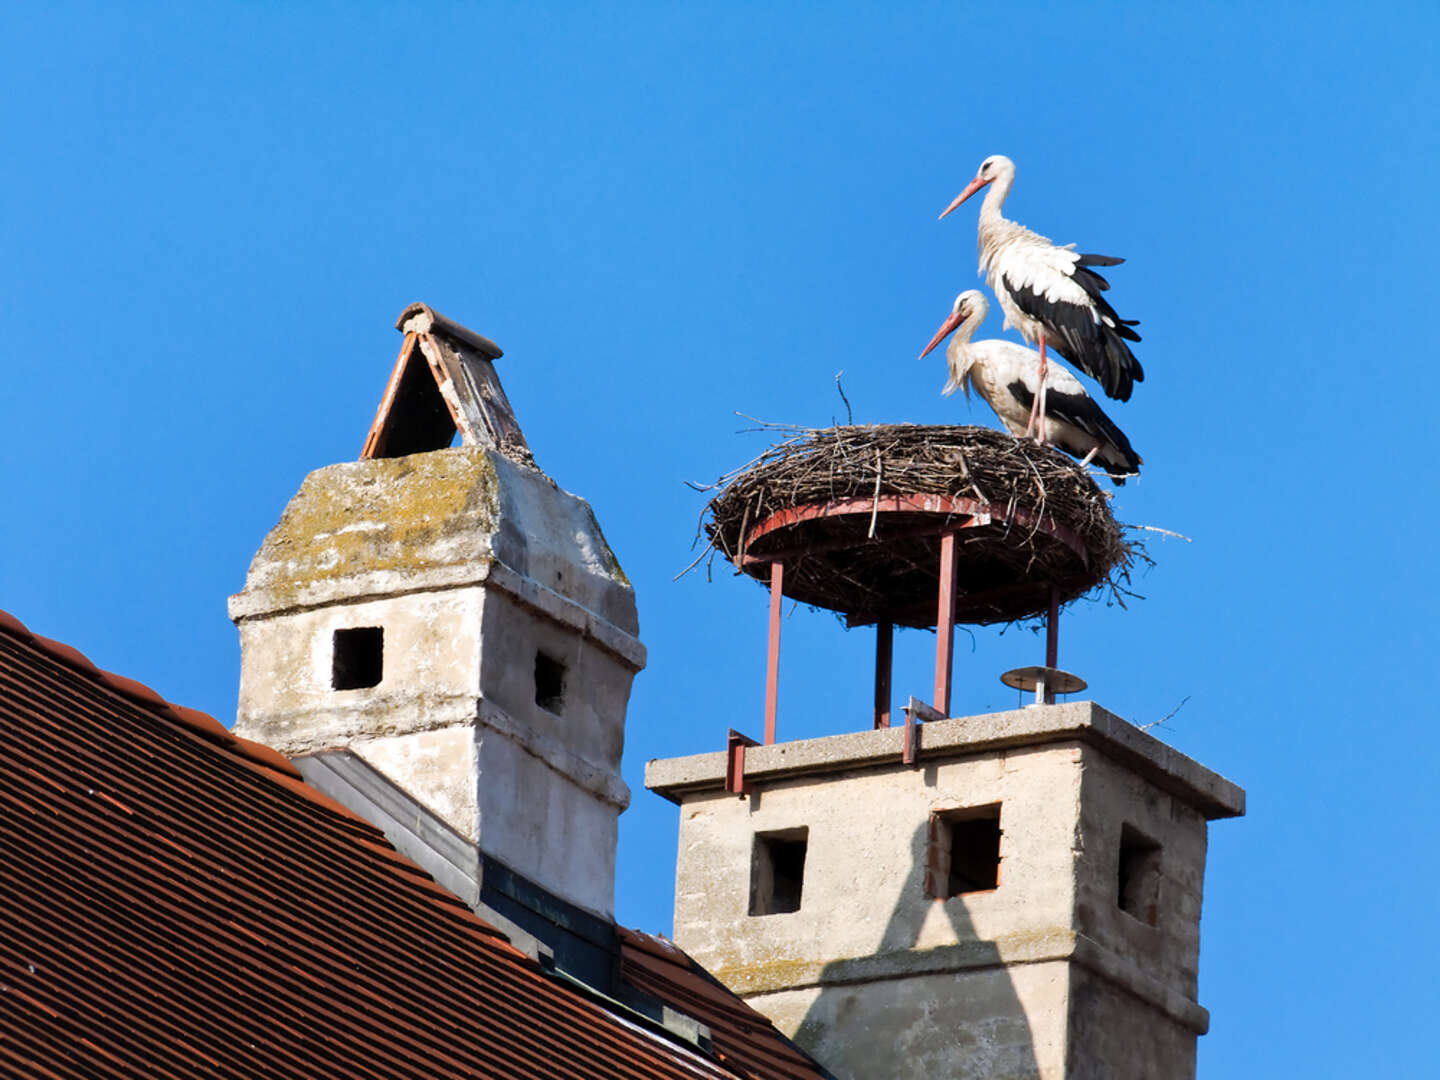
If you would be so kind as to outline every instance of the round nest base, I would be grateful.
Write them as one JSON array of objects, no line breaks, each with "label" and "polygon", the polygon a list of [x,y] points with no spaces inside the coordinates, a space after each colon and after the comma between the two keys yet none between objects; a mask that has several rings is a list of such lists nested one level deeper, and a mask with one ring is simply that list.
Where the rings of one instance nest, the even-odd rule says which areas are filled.
[{"label": "round nest base", "polygon": [[723,489],[709,504],[705,526],[712,545],[745,573],[768,583],[773,562],[783,563],[783,594],[797,601],[842,613],[852,625],[880,622],[931,628],[937,623],[942,537],[953,534],[956,548],[956,622],[982,624],[1013,622],[1046,614],[1054,593],[1063,605],[1127,573],[1133,554],[1109,508],[1107,499],[1084,468],[1057,451],[990,429],[971,426],[870,425],[797,430],[754,462],[722,479]]}]

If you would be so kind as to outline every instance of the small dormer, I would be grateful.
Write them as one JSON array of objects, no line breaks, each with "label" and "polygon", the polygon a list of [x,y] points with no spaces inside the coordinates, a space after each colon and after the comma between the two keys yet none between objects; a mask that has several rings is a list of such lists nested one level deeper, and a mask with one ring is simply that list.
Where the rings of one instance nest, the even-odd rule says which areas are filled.
[{"label": "small dormer", "polygon": [[493,366],[502,353],[494,343],[418,303],[401,314],[402,346],[359,460],[321,468],[307,477],[252,561],[244,588],[229,603],[241,636],[242,666],[237,730],[305,762],[359,758],[358,777],[382,776],[450,829],[449,849],[469,847],[480,862],[461,871],[477,894],[485,858],[602,917],[611,914],[618,815],[630,798],[619,771],[630,682],[644,664],[633,592],[586,501],[562,490],[537,468]]}]

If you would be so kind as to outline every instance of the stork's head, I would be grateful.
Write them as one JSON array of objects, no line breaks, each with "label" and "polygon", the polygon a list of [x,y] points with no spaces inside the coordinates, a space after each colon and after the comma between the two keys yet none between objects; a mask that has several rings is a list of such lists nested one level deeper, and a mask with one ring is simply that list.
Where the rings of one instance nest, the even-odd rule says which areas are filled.
[{"label": "stork's head", "polygon": [[[979,190],[1004,176],[1013,179],[1014,165],[1011,159],[1003,155],[991,155],[982,162],[975,177],[966,187],[939,216],[941,220]],[[1001,185],[1008,188],[1008,184]]]},{"label": "stork's head", "polygon": [[966,348],[975,330],[988,314],[988,301],[979,290],[967,290],[955,298],[951,313],[919,356],[927,356],[947,335],[956,332],[946,352],[950,377],[942,392],[952,394],[956,388],[961,389],[969,396],[969,374],[974,358]]}]

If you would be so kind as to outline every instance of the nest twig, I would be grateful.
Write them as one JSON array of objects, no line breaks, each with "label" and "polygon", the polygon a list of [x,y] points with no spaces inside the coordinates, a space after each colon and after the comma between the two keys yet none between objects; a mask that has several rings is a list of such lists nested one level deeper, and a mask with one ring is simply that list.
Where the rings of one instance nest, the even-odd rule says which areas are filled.
[{"label": "nest twig", "polygon": [[[996,511],[994,524],[961,528],[961,622],[1003,622],[1032,617],[1046,609],[1051,585],[1060,589],[1063,603],[1105,585],[1122,604],[1133,559],[1145,557],[1140,544],[1127,539],[1110,512],[1108,500],[1085,470],[1057,451],[986,428],[967,426],[851,425],[820,429],[763,425],[782,434],[781,441],[750,462],[721,478],[701,524],[713,550],[757,578],[768,576],[767,558],[784,556],[786,594],[802,602],[839,611],[855,622],[889,620],[905,625],[933,625],[940,533],[958,523],[937,514],[879,513],[882,496],[939,495],[971,499]],[[757,527],[781,511],[858,499],[869,500],[866,514],[811,518],[753,539]],[[1083,556],[1056,537],[1060,532],[1079,542]]]}]

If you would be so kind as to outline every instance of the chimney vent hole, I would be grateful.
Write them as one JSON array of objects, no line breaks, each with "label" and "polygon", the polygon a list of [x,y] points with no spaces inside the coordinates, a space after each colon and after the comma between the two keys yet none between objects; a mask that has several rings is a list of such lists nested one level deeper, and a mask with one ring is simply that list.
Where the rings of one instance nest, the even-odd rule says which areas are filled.
[{"label": "chimney vent hole", "polygon": [[1135,918],[1152,926],[1157,924],[1158,916],[1161,857],[1162,847],[1127,824],[1122,827],[1121,844],[1118,864],[1117,903],[1120,908]]},{"label": "chimney vent hole", "polygon": [[809,828],[801,827],[769,833],[755,834],[753,851],[749,914],[753,916],[795,912],[800,911]]},{"label": "chimney vent hole", "polygon": [[933,898],[944,899],[962,894],[997,889],[999,884],[1001,830],[1000,825],[1001,804],[932,813],[930,820],[926,881],[926,893]]},{"label": "chimney vent hole", "polygon": [[379,684],[383,677],[383,627],[360,627],[334,630],[333,640],[332,688],[342,690],[373,687]]},{"label": "chimney vent hole", "polygon": [[541,652],[537,652],[534,671],[535,689],[535,703],[545,710],[557,714],[563,711],[566,669],[563,663]]}]

